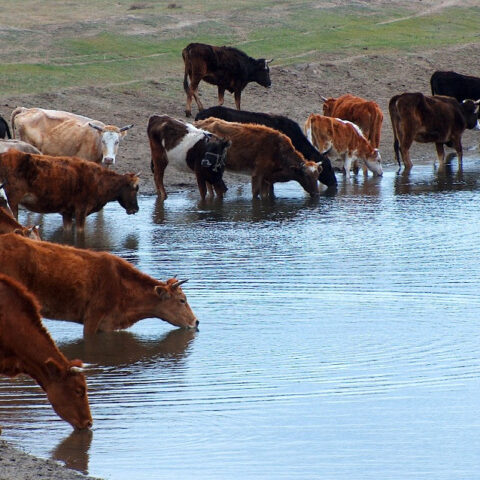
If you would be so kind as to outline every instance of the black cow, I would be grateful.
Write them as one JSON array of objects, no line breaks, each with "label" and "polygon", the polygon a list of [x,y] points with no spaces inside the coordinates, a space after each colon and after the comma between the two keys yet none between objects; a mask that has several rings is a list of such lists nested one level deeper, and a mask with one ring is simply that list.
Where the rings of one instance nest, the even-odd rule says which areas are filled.
[{"label": "black cow", "polygon": [[11,134],[8,123],[7,122],[4,118],[0,116],[0,138],[5,139],[5,138],[12,139]]},{"label": "black cow", "polygon": [[444,145],[455,148],[460,169],[462,165],[462,149],[461,138],[465,129],[471,129],[480,130],[478,118],[479,102],[475,102],[469,99],[460,103],[456,99],[449,96],[424,96],[420,91],[393,96],[389,103],[389,109],[394,136],[394,150],[396,159],[400,166],[400,153],[406,170],[411,169],[412,164],[409,153],[409,149],[414,141],[422,143],[435,143],[439,163],[444,164]]},{"label": "black cow", "polygon": [[282,132],[290,138],[294,147],[307,159],[321,164],[322,170],[319,176],[319,181],[328,187],[332,187],[337,185],[335,174],[330,161],[326,155],[319,152],[308,140],[297,123],[285,116],[257,112],[241,111],[220,106],[215,106],[200,112],[196,115],[195,120],[201,120],[209,117],[213,117],[232,122],[261,124]]},{"label": "black cow", "polygon": [[[267,88],[271,86],[270,73],[268,64],[273,60],[255,59],[250,57],[236,48],[223,46],[219,47],[198,43],[192,43],[183,49],[182,55],[185,66],[184,83],[184,89],[187,95],[186,114],[187,118],[191,116],[191,108],[192,98],[194,98],[200,111],[204,109],[198,95],[198,84],[203,80],[218,87],[218,93],[219,105],[223,105],[225,89],[233,93],[237,109],[240,110],[241,92],[249,82],[253,81]],[[190,77],[190,86],[187,82]]]},{"label": "black cow", "polygon": [[163,180],[165,169],[169,163],[173,163],[178,169],[185,170],[186,165],[195,173],[201,197],[205,198],[208,189],[213,197],[213,189],[220,198],[228,190],[222,178],[225,168],[226,153],[231,143],[227,140],[221,139],[204,130],[199,129],[190,124],[165,115],[152,115],[149,120],[147,131],[151,149],[151,166],[158,194],[163,200],[167,198]]},{"label": "black cow", "polygon": [[444,95],[454,97],[460,102],[466,99],[476,100],[480,99],[480,78],[464,75],[451,71],[435,71],[431,77],[430,82],[432,93],[432,95]]}]

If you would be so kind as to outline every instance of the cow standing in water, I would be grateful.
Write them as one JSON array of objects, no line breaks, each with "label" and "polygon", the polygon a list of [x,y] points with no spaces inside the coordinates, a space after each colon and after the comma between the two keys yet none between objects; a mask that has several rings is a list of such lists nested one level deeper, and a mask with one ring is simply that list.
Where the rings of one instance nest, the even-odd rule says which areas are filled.
[{"label": "cow standing in water", "polygon": [[20,283],[5,275],[0,275],[0,374],[12,377],[23,374],[30,376],[37,382],[46,393],[49,401],[58,415],[77,429],[91,428],[92,419],[89,407],[85,377],[81,370],[83,363],[79,360],[69,361],[60,351],[42,324],[37,301]]},{"label": "cow standing in water", "polygon": [[126,261],[110,253],[85,250],[44,241],[38,242],[13,234],[0,235],[0,272],[12,277],[26,286],[37,298],[41,305],[41,312],[44,317],[83,324],[85,335],[127,328],[143,318],[159,318],[173,325],[189,329],[196,329],[198,321],[191,309],[181,287],[186,280],[180,281],[172,277],[164,282],[155,279],[143,273]]},{"label": "cow standing in water", "polygon": [[120,128],[114,125],[106,125],[100,121],[68,112],[35,108],[18,107],[11,113],[11,123],[14,136],[36,147],[45,155],[64,156],[72,156],[81,158],[108,166],[115,164],[119,143],[133,125],[128,125]]},{"label": "cow standing in water", "polygon": [[199,43],[191,43],[181,51],[185,67],[183,86],[187,96],[187,100],[185,113],[187,117],[191,117],[191,105],[193,97],[200,111],[204,109],[198,94],[198,86],[201,80],[218,87],[218,95],[219,105],[223,105],[225,89],[234,94],[235,104],[238,110],[240,109],[242,91],[248,83],[253,81],[267,88],[271,86],[269,63],[273,60],[255,59],[250,57],[242,51],[232,47],[220,47]]}]

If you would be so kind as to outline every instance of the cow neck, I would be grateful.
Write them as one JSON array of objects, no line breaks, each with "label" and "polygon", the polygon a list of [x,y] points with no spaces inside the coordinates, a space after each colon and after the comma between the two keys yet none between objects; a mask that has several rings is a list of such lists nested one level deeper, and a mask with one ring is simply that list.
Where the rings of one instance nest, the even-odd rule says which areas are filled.
[{"label": "cow neck", "polygon": [[[49,384],[50,380],[45,362],[50,358],[56,361],[61,367],[67,367],[67,361],[63,355],[54,344],[50,336],[40,322],[38,326],[34,325],[32,320],[32,325],[28,333],[26,328],[17,328],[9,342],[10,345],[16,344],[20,347],[11,349],[16,357],[21,362],[17,363],[20,373],[28,374],[45,390]],[[31,334],[32,331],[36,334]]]},{"label": "cow neck", "polygon": [[104,173],[99,190],[98,196],[100,201],[107,199],[110,201],[116,199],[119,195],[119,188],[125,184],[125,176],[109,170],[105,170]]}]

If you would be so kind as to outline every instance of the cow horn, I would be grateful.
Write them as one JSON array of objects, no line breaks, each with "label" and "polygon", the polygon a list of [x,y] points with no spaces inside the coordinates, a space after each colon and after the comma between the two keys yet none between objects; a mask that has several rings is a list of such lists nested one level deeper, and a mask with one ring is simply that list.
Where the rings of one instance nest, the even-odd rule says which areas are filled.
[{"label": "cow horn", "polygon": [[81,367],[75,366],[71,366],[69,370],[71,371],[69,372],[79,373],[83,373],[84,371],[85,370]]},{"label": "cow horn", "polygon": [[265,60],[265,63],[268,64],[272,62],[273,62],[274,58],[269,59],[271,60]]},{"label": "cow horn", "polygon": [[120,132],[122,132],[130,129],[135,125],[133,124],[129,124],[131,125],[127,125],[121,128],[120,127]]},{"label": "cow horn", "polygon": [[175,289],[179,287],[179,286],[188,281],[188,279],[183,279],[185,280],[180,280],[172,284],[171,287]]},{"label": "cow horn", "polygon": [[90,122],[89,121],[88,125],[93,128],[99,131],[99,132],[103,132],[103,128]]},{"label": "cow horn", "polygon": [[142,173],[142,171],[138,171],[135,175],[135,176],[140,177]]},{"label": "cow horn", "polygon": [[324,102],[328,101],[327,100],[327,98],[323,96],[320,96],[321,100]]}]

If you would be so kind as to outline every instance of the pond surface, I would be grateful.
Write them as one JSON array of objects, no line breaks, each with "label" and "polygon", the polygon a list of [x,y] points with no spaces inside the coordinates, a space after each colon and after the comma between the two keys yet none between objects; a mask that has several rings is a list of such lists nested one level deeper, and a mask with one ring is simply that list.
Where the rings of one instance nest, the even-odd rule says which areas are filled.
[{"label": "pond surface", "polygon": [[357,177],[349,186],[340,181],[337,196],[311,201],[295,183],[279,185],[275,202],[251,201],[249,186],[230,190],[224,203],[199,203],[196,192],[171,194],[163,206],[155,197],[140,197],[140,212],[131,218],[116,204],[109,204],[102,213],[89,217],[84,240],[63,235],[60,215],[42,216],[21,212],[22,223],[42,223],[44,239],[109,250],[129,260],[140,269],[162,280],[173,275],[191,280],[183,287],[200,322],[199,333],[181,331],[159,320],[143,320],[127,331],[102,334],[84,343],[81,325],[45,320],[46,325],[64,354],[93,364],[87,375],[94,426],[92,432],[75,434],[54,413],[40,389],[28,379],[0,379],[0,421],[2,437],[38,456],[56,459],[79,471],[108,479],[367,479],[470,479],[478,477],[480,459],[480,160],[466,159],[463,176],[435,173],[432,166],[416,166],[407,179],[388,170],[382,179]]}]

